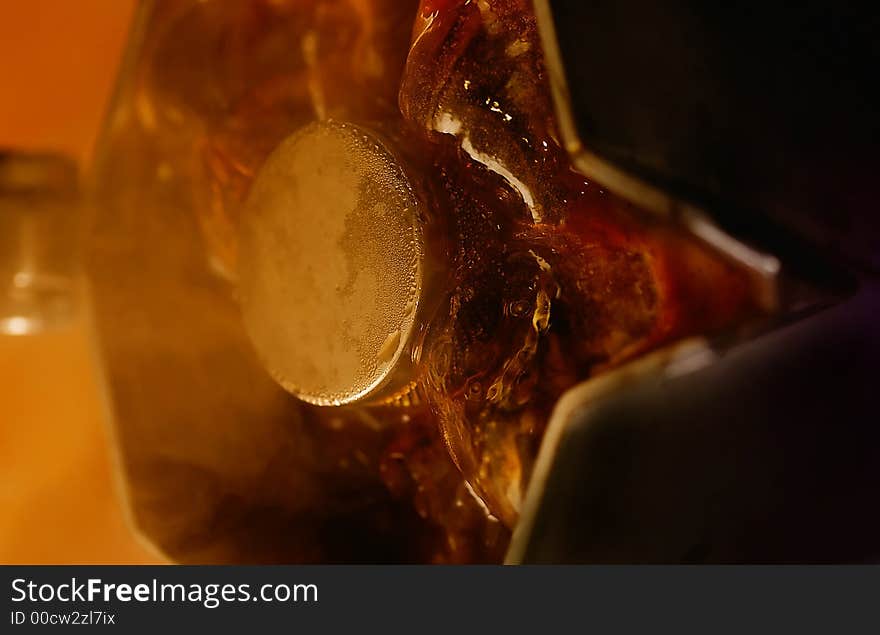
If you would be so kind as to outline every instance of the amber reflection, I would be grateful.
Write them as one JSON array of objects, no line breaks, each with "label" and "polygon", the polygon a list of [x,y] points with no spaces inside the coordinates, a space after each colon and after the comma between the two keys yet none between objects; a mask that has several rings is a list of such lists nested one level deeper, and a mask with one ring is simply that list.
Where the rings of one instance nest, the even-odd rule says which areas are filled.
[{"label": "amber reflection", "polygon": [[[82,316],[67,328],[42,335],[0,336],[0,563],[114,563],[153,562],[158,559],[134,537],[126,522],[114,479],[104,411],[88,333],[88,320]],[[134,0],[31,0],[1,4],[0,16],[0,147],[17,149],[62,151],[84,162],[90,155],[121,54]]]}]

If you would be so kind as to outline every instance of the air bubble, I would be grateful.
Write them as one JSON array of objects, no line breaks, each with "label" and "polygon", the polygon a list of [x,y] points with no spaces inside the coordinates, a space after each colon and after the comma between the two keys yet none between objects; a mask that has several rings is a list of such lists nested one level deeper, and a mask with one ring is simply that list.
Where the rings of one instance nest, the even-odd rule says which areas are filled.
[{"label": "air bubble", "polygon": [[398,163],[375,136],[355,126],[334,122],[311,124],[279,144],[257,175],[242,220],[240,292],[246,328],[266,368],[283,387],[304,400],[321,405],[351,403],[380,390],[395,367],[412,330],[422,284],[423,239],[418,221],[419,203]]}]

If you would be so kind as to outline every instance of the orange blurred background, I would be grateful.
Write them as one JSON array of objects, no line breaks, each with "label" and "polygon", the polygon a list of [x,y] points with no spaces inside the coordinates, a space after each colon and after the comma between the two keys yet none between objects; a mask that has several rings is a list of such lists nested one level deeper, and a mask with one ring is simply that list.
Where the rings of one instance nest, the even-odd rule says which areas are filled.
[{"label": "orange blurred background", "polygon": [[[0,335],[0,563],[120,563],[159,562],[159,558],[135,536],[126,519],[113,466],[109,429],[86,319],[68,328],[40,335],[18,336]],[[0,148],[61,151],[77,159],[82,167],[89,161],[120,59],[134,7],[134,0],[32,0],[0,4]]]}]

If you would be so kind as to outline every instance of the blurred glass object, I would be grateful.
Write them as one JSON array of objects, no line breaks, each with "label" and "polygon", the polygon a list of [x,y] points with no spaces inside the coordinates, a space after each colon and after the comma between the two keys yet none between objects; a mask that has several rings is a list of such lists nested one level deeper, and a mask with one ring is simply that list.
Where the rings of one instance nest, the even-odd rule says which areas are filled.
[{"label": "blurred glass object", "polygon": [[29,154],[0,151],[0,334],[10,336],[28,335],[56,329],[70,324],[78,312],[81,298],[79,247],[80,198],[75,164],[64,156],[52,154]]}]

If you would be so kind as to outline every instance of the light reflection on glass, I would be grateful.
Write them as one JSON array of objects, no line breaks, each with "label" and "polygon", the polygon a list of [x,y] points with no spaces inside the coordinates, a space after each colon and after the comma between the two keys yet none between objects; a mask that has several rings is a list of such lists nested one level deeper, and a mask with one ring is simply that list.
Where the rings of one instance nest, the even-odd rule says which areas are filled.
[{"label": "light reflection on glass", "polygon": [[6,318],[0,319],[0,333],[3,333],[7,335],[26,335],[33,331],[33,320],[22,316],[13,316]]},{"label": "light reflection on glass", "polygon": [[77,222],[79,217],[76,172],[72,163],[65,158],[54,155],[31,155],[0,151],[0,335],[22,336],[35,334],[69,325],[75,316],[78,306],[80,269],[77,257],[78,249]]}]

